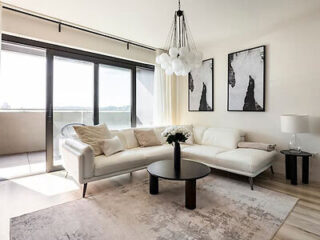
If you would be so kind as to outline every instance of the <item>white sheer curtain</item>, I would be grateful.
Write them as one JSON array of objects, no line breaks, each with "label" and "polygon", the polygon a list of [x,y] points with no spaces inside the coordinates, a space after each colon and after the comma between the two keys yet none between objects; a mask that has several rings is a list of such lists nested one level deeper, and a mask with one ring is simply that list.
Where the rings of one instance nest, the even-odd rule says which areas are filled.
[{"label": "white sheer curtain", "polygon": [[[165,72],[161,69],[160,65],[156,64],[155,66],[154,79],[154,102],[153,113],[154,125],[158,126],[163,125],[171,125],[173,122],[173,116],[172,112],[173,108],[173,76],[166,76]],[[156,54],[159,55],[163,51],[157,50]]]},{"label": "white sheer curtain", "polygon": [[[1,37],[2,33],[2,4],[0,0],[0,53],[1,51],[1,45],[2,41],[1,43],[2,39],[2,35]],[[0,72],[1,70],[1,53],[0,55]],[[0,78],[1,76],[1,71],[0,73]]]}]

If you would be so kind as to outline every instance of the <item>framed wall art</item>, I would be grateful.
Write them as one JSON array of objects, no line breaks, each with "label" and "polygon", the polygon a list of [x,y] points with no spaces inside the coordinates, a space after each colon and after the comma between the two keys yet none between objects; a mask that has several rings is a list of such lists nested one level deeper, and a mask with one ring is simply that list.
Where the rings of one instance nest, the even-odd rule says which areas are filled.
[{"label": "framed wall art", "polygon": [[228,55],[228,100],[227,111],[254,111],[261,112],[265,111],[265,46],[260,46],[253,48],[244,50],[232,53]]},{"label": "framed wall art", "polygon": [[213,58],[209,58],[211,59],[204,60],[201,66],[197,69],[192,70],[189,74],[188,83],[188,110],[193,112],[196,111],[214,111],[214,62]]}]

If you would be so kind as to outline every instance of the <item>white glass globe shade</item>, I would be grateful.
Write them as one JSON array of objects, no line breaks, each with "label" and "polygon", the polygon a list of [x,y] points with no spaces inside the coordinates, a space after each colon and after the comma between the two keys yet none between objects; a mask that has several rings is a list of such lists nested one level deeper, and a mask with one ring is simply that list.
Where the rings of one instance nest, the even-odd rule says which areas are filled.
[{"label": "white glass globe shade", "polygon": [[188,51],[189,52],[187,47],[183,47],[179,49],[179,56],[187,57],[186,56],[188,55]]},{"label": "white glass globe shade", "polygon": [[176,48],[170,48],[169,51],[169,55],[172,57],[177,57],[179,53],[179,50]]},{"label": "white glass globe shade", "polygon": [[188,72],[190,72],[192,68],[190,64],[187,63],[185,66],[185,70]]},{"label": "white glass globe shade", "polygon": [[164,62],[168,62],[170,59],[169,55],[166,53],[165,52],[163,56]]},{"label": "white glass globe shade", "polygon": [[165,62],[161,64],[161,68],[163,68],[165,70],[171,66],[166,62]]},{"label": "white glass globe shade", "polygon": [[182,67],[183,64],[181,60],[179,59],[174,59],[172,62],[172,68],[174,71],[175,72],[180,71]]},{"label": "white glass globe shade", "polygon": [[162,53],[159,57],[159,63],[161,64],[165,62],[165,57],[166,59],[165,55],[166,57],[166,53]]}]

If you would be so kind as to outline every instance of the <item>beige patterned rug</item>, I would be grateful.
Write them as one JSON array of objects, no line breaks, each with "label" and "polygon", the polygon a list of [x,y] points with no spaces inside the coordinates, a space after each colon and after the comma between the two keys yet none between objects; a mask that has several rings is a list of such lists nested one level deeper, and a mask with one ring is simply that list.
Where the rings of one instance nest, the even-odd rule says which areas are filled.
[{"label": "beige patterned rug", "polygon": [[11,240],[113,240],[184,240],[217,239],[230,240],[251,239],[268,240],[272,238],[297,202],[296,198],[255,186],[255,191],[251,191],[247,183],[211,174],[207,177],[197,182],[197,208],[193,210],[184,209],[184,182],[159,181],[159,195],[148,195],[148,180],[135,184],[129,184],[105,193],[88,198],[74,201],[17,217],[11,219]]}]

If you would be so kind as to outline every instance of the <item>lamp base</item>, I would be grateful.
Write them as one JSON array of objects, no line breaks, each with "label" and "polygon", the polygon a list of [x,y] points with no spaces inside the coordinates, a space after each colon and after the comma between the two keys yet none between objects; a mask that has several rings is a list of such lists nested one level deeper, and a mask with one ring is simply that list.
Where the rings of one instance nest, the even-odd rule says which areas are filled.
[{"label": "lamp base", "polygon": [[296,150],[298,149],[289,149],[289,152],[294,153],[300,153],[303,151],[300,149]]},{"label": "lamp base", "polygon": [[301,145],[299,140],[296,135],[297,134],[293,134],[290,140],[289,144],[288,148],[289,146],[289,151],[293,153],[300,153],[301,151]]}]

